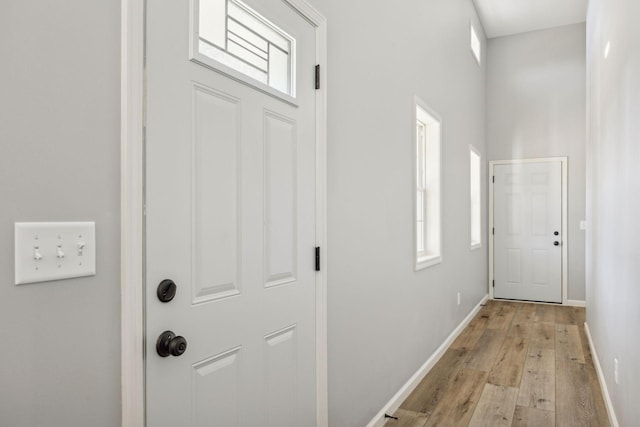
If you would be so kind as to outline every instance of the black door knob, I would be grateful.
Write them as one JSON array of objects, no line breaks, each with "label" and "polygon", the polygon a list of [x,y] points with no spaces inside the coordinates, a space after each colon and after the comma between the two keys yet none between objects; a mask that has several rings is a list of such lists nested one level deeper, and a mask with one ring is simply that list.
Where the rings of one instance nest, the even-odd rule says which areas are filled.
[{"label": "black door knob", "polygon": [[553,235],[554,234],[556,236],[560,235],[559,234],[559,232],[558,231],[554,231]]},{"label": "black door knob", "polygon": [[559,246],[559,242],[558,241],[554,241],[553,245],[554,243],[554,246]]},{"label": "black door knob", "polygon": [[175,356],[179,356],[183,354],[186,350],[187,346],[187,342],[185,338],[181,336],[177,336],[171,331],[164,331],[159,337],[156,344],[156,349],[158,354],[162,357],[167,357],[170,355]]},{"label": "black door knob", "polygon": [[170,279],[165,279],[160,282],[157,289],[157,295],[160,301],[164,303],[171,301],[175,296],[177,288],[176,284]]}]

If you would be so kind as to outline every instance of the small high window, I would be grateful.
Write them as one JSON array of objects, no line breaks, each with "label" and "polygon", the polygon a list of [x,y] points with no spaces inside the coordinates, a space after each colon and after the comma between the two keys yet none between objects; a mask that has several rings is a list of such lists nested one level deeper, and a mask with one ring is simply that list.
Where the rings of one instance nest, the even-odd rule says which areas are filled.
[{"label": "small high window", "polygon": [[415,245],[415,270],[420,269],[442,262],[441,245],[441,120],[429,111],[425,104],[416,97],[415,102],[415,127],[414,131],[415,157],[415,219],[414,223]]},{"label": "small high window", "polygon": [[225,72],[224,66],[238,72],[289,96],[295,97],[294,78],[295,39],[239,0],[197,0],[194,20],[197,24],[193,38],[192,55],[195,60]]},{"label": "small high window", "polygon": [[481,247],[481,159],[480,154],[474,147],[470,146],[470,226],[470,245],[471,249],[475,249]]},{"label": "small high window", "polygon": [[470,24],[470,44],[471,50],[479,66],[481,63],[481,43],[473,24]]}]

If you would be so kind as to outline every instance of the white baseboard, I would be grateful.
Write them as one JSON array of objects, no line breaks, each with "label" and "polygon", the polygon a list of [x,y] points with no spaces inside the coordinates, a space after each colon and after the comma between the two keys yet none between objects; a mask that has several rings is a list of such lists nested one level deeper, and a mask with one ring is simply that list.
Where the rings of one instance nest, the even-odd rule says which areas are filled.
[{"label": "white baseboard", "polygon": [[586,301],[582,300],[567,300],[565,304],[563,304],[567,306],[582,307],[586,307]]},{"label": "white baseboard", "polygon": [[589,328],[587,323],[585,322],[585,329],[589,344],[590,349],[600,385],[602,391],[606,406],[610,423],[612,427],[619,427],[619,425],[608,390],[608,389],[603,373],[597,353],[593,343]]},{"label": "white baseboard", "polygon": [[489,295],[486,295],[454,330],[418,370],[401,388],[391,399],[375,416],[367,425],[367,427],[382,427],[386,423],[385,414],[387,413],[391,414],[395,412],[409,395],[414,390],[433,367],[437,363],[457,337],[470,322],[479,311],[482,305],[489,299]]}]

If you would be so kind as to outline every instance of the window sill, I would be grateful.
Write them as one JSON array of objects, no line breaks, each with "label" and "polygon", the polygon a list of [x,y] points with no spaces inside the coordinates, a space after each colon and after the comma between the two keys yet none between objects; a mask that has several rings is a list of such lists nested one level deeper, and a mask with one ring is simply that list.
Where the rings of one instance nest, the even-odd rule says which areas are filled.
[{"label": "window sill", "polygon": [[415,264],[415,271],[418,271],[438,264],[442,263],[442,255],[431,255],[433,256],[428,256],[417,258]]}]

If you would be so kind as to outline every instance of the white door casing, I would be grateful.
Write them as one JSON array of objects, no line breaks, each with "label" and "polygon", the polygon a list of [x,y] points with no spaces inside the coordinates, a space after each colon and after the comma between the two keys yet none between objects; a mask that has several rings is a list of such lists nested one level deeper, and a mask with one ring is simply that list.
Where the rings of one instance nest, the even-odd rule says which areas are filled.
[{"label": "white door casing", "polygon": [[[142,73],[143,55],[143,3],[136,0],[123,0],[122,133],[122,290],[122,380],[123,427],[142,426],[144,422],[143,353],[141,342],[144,333],[142,329],[143,297],[139,283],[143,275],[142,208],[143,170],[143,116],[142,111],[143,77]],[[326,81],[323,77],[323,86],[315,93],[315,115],[311,115],[316,124],[312,127],[316,142],[310,151],[316,151],[316,176],[308,196],[311,201],[304,204],[313,208],[315,201],[316,222],[307,229],[315,229],[316,241],[322,248],[322,255],[326,255],[324,206],[325,200],[326,116],[325,111]],[[315,305],[304,309],[317,318],[316,333],[311,333],[312,338],[318,341],[317,354],[306,358],[312,360],[317,359],[317,371],[308,368],[305,373],[317,387],[317,426],[326,425],[326,280],[324,272],[315,273],[315,283],[310,284],[311,292],[316,294]],[[287,2],[315,26],[315,39],[310,44],[318,46],[317,59],[323,63],[326,56],[326,24],[323,17],[304,1],[292,0]],[[271,361],[284,360],[282,343],[298,338],[299,324],[293,324],[260,337],[275,349],[271,355]],[[286,123],[286,115],[279,114],[276,107],[269,113],[264,114],[265,128],[280,141],[281,123]],[[282,150],[273,143],[275,156],[271,156],[271,182],[281,180]],[[307,422],[291,421],[296,416],[286,407],[277,419],[271,419],[267,425],[307,424]],[[272,378],[281,379],[279,368],[288,369],[288,363],[272,364]],[[204,361],[221,360],[237,349],[233,348],[228,352],[220,353]],[[207,95],[208,86],[193,84],[194,92]],[[282,403],[277,392],[268,402],[275,407]],[[286,288],[285,284],[270,280],[275,289]],[[302,409],[302,413],[311,413],[316,421],[312,408]],[[192,292],[183,285],[178,293]],[[153,350],[149,344],[147,357],[152,357]],[[193,342],[189,342],[188,353],[193,350]],[[326,76],[326,69],[321,69],[321,77]],[[275,198],[283,195],[276,192],[272,191]],[[283,265],[276,260],[272,265]],[[182,418],[178,424],[186,425]],[[149,425],[157,425],[149,419]],[[307,196],[296,194],[300,199]],[[311,257],[307,258],[312,266]],[[195,304],[203,306],[208,303]]]},{"label": "white door casing", "polygon": [[566,303],[566,246],[566,158],[501,162],[491,162],[492,176],[490,210],[491,249],[490,277],[494,285],[491,289],[492,297],[543,302]]}]

